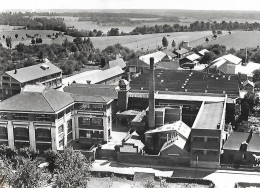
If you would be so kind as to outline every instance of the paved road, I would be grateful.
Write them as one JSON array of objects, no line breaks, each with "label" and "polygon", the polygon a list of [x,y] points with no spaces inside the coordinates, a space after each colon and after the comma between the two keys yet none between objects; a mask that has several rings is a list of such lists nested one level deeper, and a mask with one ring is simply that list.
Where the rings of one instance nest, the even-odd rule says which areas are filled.
[{"label": "paved road", "polygon": [[155,173],[156,176],[171,177],[187,177],[194,178],[195,176],[198,178],[202,178],[210,180],[214,182],[217,188],[234,188],[235,182],[243,182],[260,183],[260,173],[258,172],[235,171],[229,170],[222,170],[202,169],[198,168],[197,171],[195,168],[175,167],[164,167],[160,166],[152,167],[146,167],[133,165],[119,164],[114,161],[100,160],[96,160],[93,164],[92,171],[110,171],[116,173],[130,174],[134,174],[134,172],[144,172]]}]

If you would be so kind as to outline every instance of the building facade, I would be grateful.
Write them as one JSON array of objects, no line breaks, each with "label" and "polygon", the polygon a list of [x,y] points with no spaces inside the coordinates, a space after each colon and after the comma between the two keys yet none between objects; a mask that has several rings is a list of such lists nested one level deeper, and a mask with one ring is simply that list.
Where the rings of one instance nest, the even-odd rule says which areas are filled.
[{"label": "building facade", "polygon": [[41,84],[47,86],[47,87],[56,88],[60,87],[62,84],[62,70],[57,67],[51,63],[48,59],[45,59],[43,63],[38,64],[31,66],[13,70],[5,72],[1,77],[0,92],[0,100],[4,100],[8,98],[21,92],[21,90],[25,85],[30,84],[30,85],[35,84]]}]

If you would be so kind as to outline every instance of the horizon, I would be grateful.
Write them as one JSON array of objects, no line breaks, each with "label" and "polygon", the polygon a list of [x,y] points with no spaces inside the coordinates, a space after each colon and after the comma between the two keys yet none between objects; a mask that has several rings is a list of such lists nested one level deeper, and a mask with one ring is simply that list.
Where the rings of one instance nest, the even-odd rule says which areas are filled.
[{"label": "horizon", "polygon": [[191,0],[182,0],[181,2],[175,3],[177,1],[167,0],[162,0],[160,1],[152,0],[96,0],[92,1],[88,0],[74,0],[72,4],[71,1],[65,0],[57,0],[53,1],[49,0],[41,1],[36,3],[32,0],[26,0],[22,1],[16,0],[4,0],[1,4],[0,10],[1,12],[17,10],[46,11],[53,10],[80,10],[120,10],[124,11],[129,10],[175,10],[200,11],[242,11],[259,12],[260,10],[257,5],[260,3],[256,0],[248,0],[247,3],[240,1],[232,2],[224,0],[220,0],[215,3],[210,3],[206,0],[199,0],[195,1]]}]

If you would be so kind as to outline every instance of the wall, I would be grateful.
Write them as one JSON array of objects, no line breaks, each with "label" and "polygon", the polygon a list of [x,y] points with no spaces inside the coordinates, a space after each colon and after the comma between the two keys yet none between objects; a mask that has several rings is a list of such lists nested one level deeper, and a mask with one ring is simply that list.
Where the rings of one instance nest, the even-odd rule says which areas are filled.
[{"label": "wall", "polygon": [[189,157],[179,157],[167,156],[149,155],[132,154],[128,153],[127,154],[118,152],[117,155],[117,162],[122,163],[136,164],[140,164],[148,166],[156,165],[169,166],[189,166]]},{"label": "wall", "polygon": [[[253,164],[255,163],[255,159],[252,154],[251,152],[236,151],[230,150],[224,150],[224,152],[221,157],[222,159],[222,163],[229,164],[249,164],[249,163]],[[257,157],[258,155],[259,157],[260,153],[256,153]],[[243,153],[245,156],[245,161],[243,158]]]}]

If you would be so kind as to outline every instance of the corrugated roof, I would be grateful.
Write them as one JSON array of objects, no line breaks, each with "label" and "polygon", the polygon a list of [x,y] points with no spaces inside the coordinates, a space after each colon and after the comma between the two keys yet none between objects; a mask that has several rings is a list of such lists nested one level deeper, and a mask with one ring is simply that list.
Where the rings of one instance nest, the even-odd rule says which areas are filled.
[{"label": "corrugated roof", "polygon": [[60,110],[68,105],[72,104],[74,102],[72,97],[71,97],[69,93],[66,93],[52,89],[45,89],[44,91],[40,92],[35,92],[25,91],[17,95],[11,97],[1,102],[0,103],[0,110],[3,111],[11,111],[30,112],[44,112],[51,113],[56,112]]},{"label": "corrugated roof", "polygon": [[66,92],[74,94],[89,96],[102,96],[109,97],[115,99],[119,98],[118,97],[118,95],[116,89],[119,86],[112,85],[94,84],[80,84],[74,83],[69,86],[65,86],[63,90]]},{"label": "corrugated roof", "polygon": [[165,132],[174,130],[187,139],[188,139],[191,129],[190,127],[183,122],[181,121],[176,121],[176,122],[169,124],[167,124],[152,130],[150,130],[144,133],[147,134],[162,132]]},{"label": "corrugated roof", "polygon": [[[58,73],[62,71],[61,69],[54,65],[47,59],[45,59],[45,62],[31,66],[18,69],[17,70],[15,75],[15,70],[13,70],[5,72],[5,73],[21,83],[24,83],[33,80],[43,77],[53,74]],[[41,66],[43,65],[50,68],[44,69],[42,69]]]},{"label": "corrugated roof", "polygon": [[[159,62],[166,56],[168,55],[166,54],[165,53],[161,51],[159,51],[149,54],[139,57],[139,59],[143,61],[147,64],[150,65],[150,58],[153,57],[154,59],[154,63],[158,63]],[[171,59],[173,58],[168,57]]]},{"label": "corrugated roof", "polygon": [[219,102],[217,103],[205,103],[204,106],[200,107],[202,108],[202,110],[201,114],[197,116],[195,121],[192,127],[192,129],[218,129],[216,125],[221,124],[222,116],[224,108],[224,104],[223,102]]}]

